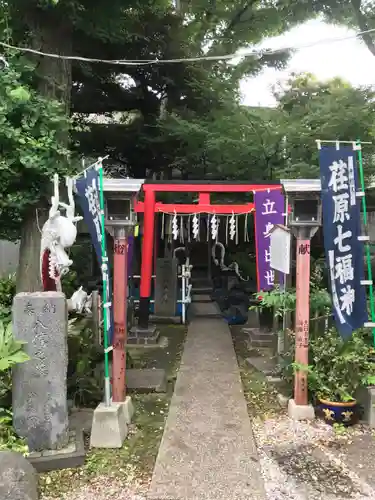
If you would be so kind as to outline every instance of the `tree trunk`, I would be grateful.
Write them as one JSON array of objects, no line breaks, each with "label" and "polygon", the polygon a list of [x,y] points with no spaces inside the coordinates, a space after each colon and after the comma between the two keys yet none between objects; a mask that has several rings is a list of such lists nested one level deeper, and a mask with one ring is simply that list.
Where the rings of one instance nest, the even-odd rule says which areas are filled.
[{"label": "tree trunk", "polygon": [[17,293],[22,292],[31,292],[40,291],[42,288],[40,274],[40,253],[41,235],[39,230],[43,225],[46,220],[46,210],[36,210],[31,209],[23,222],[21,230],[21,239],[19,259],[16,287]]},{"label": "tree trunk", "polygon": [[[370,25],[367,22],[367,18],[365,14],[361,11],[362,5],[362,0],[351,0],[351,3],[355,18],[357,21],[359,29],[362,32],[368,31],[370,29]],[[375,56],[375,43],[373,39],[373,33],[368,33],[361,36],[371,54]]]},{"label": "tree trunk", "polygon": [[[31,37],[31,44],[34,49],[47,53],[66,55],[71,55],[72,51],[71,34],[71,24],[57,7],[52,10],[32,9],[23,13],[25,22]],[[40,275],[40,249],[41,237],[36,218],[36,207],[30,207],[22,223],[19,262],[17,273],[17,293],[38,291],[42,290]],[[70,101],[72,77],[71,70],[71,62],[56,58],[36,56],[38,64],[36,70],[38,81],[38,89],[43,96],[58,100],[63,103],[68,114],[70,110]],[[38,210],[40,230],[46,219],[46,213],[41,215],[41,210]],[[69,137],[60,137],[59,139],[64,145],[68,145]],[[52,178],[51,180],[51,193],[52,191]]]}]

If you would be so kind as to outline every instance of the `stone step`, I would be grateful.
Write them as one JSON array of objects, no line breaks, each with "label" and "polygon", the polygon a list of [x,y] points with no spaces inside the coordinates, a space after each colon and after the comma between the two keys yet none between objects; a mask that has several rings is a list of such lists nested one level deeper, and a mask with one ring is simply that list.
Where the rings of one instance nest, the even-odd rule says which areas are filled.
[{"label": "stone step", "polygon": [[243,328],[243,332],[247,334],[249,338],[253,338],[264,339],[272,337],[276,335],[273,331],[265,330],[257,328]]},{"label": "stone step", "polygon": [[213,287],[204,287],[206,288],[198,287],[192,287],[192,294],[200,295],[204,295],[211,294],[213,289],[211,288]]},{"label": "stone step", "polygon": [[249,341],[252,348],[271,348],[274,344],[273,340],[251,340]]},{"label": "stone step", "polygon": [[196,293],[192,295],[192,302],[197,303],[208,303],[212,302],[211,296],[207,294],[196,294]]},{"label": "stone step", "polygon": [[164,369],[126,369],[126,384],[128,391],[145,392],[156,392],[165,393],[167,389],[167,378],[166,373]]},{"label": "stone step", "polygon": [[272,377],[276,377],[280,372],[280,368],[277,363],[277,359],[273,357],[256,356],[252,357],[246,358],[246,363],[258,371],[262,373],[266,376]]}]

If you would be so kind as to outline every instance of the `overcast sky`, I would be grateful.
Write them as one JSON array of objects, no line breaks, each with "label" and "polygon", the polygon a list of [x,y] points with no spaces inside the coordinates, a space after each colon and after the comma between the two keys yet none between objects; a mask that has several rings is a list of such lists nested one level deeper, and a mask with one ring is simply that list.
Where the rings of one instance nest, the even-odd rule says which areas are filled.
[{"label": "overcast sky", "polygon": [[[241,87],[244,105],[252,105],[271,106],[275,103],[270,88],[280,80],[286,79],[291,72],[310,72],[314,74],[320,79],[325,80],[333,77],[340,76],[354,85],[360,85],[375,84],[375,58],[360,40],[354,38],[349,40],[326,43],[312,47],[299,50],[290,60],[288,67],[285,71],[277,71],[267,68],[259,77],[243,80]],[[339,27],[326,24],[321,21],[313,20],[292,30],[285,35],[268,40],[261,46],[275,48],[289,46],[298,46],[316,42],[322,40],[341,38],[352,35],[354,32],[343,27]]]}]

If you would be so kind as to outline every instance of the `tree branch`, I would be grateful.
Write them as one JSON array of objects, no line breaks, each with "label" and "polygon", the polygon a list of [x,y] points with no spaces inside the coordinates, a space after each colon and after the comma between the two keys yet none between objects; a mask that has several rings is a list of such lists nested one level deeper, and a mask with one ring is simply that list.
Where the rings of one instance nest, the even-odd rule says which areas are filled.
[{"label": "tree branch", "polygon": [[224,38],[230,34],[232,30],[236,27],[236,25],[240,23],[242,17],[249,9],[255,3],[254,0],[249,0],[251,1],[246,2],[244,6],[238,10],[238,11],[234,17],[233,17],[225,31],[223,35]]},{"label": "tree branch", "polygon": [[[367,31],[369,28],[365,14],[363,14],[361,10],[362,0],[351,0],[352,8],[359,27],[360,31]],[[371,34],[365,34],[360,36],[365,43],[370,52],[375,56],[375,43],[373,39]]]}]

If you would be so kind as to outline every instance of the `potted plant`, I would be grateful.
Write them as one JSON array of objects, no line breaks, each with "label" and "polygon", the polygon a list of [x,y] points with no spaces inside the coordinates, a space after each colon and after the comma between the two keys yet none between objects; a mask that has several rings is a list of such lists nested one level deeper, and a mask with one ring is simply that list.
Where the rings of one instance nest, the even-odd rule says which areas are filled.
[{"label": "potted plant", "polygon": [[314,397],[318,412],[328,424],[340,423],[350,426],[358,420],[358,406],[354,395],[361,386],[373,385],[375,381],[375,365],[371,360],[374,350],[366,341],[362,331],[355,332],[351,338],[346,341],[341,338],[335,328],[330,328],[322,335],[310,339],[309,366],[304,368],[294,366],[300,369],[307,369],[309,390]]}]

